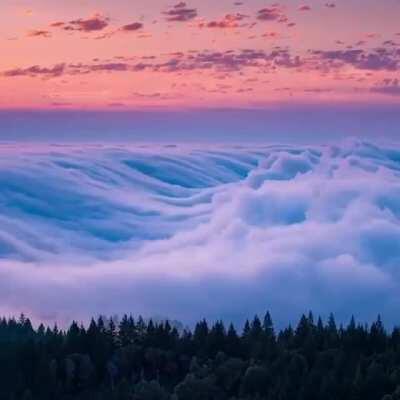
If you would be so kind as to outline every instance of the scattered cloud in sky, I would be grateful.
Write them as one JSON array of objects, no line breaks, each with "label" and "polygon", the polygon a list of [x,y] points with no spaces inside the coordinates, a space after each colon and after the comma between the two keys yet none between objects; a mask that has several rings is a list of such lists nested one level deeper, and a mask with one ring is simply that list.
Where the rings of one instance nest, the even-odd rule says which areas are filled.
[{"label": "scattered cloud in sky", "polygon": [[143,23],[137,22],[132,22],[134,23],[127,24],[121,27],[121,30],[125,32],[128,32],[135,31],[139,30],[143,28]]},{"label": "scattered cloud in sky", "polygon": [[174,22],[186,22],[191,20],[197,17],[197,9],[188,7],[187,3],[183,2],[178,3],[168,10],[163,13],[166,17],[167,21]]},{"label": "scattered cloud in sky", "polygon": [[81,18],[69,21],[70,22],[57,21],[50,24],[51,27],[56,28],[60,28],[66,31],[79,31],[88,33],[89,32],[100,31],[108,27],[109,23],[109,18],[101,15],[102,14],[95,14],[94,16],[87,18]]},{"label": "scattered cloud in sky", "polygon": [[40,37],[47,38],[51,37],[51,32],[47,30],[31,30],[33,31],[29,31],[28,34],[29,37]]},{"label": "scattered cloud in sky", "polygon": [[[186,53],[178,52],[162,58],[152,57],[147,57],[135,62],[110,62],[86,64],[82,63],[70,64],[58,64],[52,67],[33,66],[25,68],[19,68],[3,71],[3,76],[12,77],[22,76],[57,77],[63,74],[73,75],[107,71],[126,72],[150,71],[172,73],[170,72],[199,70],[212,71],[237,71],[247,68],[255,68],[260,72],[271,71],[277,68],[295,68],[308,71],[338,71],[345,67],[350,66],[361,71],[367,70],[372,71],[385,71],[392,72],[397,71],[400,63],[400,54],[396,48],[392,49],[383,47],[368,51],[360,48],[341,50],[309,50],[307,57],[300,57],[291,53],[289,49],[275,46],[275,49],[269,52],[253,49],[246,49],[241,51],[229,50],[224,52],[214,51],[191,51]],[[268,32],[262,36],[268,38],[278,38],[279,34],[275,32]],[[129,26],[128,30],[136,30],[141,29],[141,24]]]},{"label": "scattered cloud in sky", "polygon": [[273,39],[277,39],[281,36],[278,32],[270,31],[271,32],[267,32],[262,35],[264,38]]},{"label": "scattered cloud in sky", "polygon": [[396,79],[386,79],[377,85],[374,86],[371,90],[372,92],[384,94],[394,96],[400,96],[400,83],[399,79],[395,78]]},{"label": "scattered cloud in sky", "polygon": [[371,51],[360,49],[334,50],[317,50],[311,51],[312,54],[318,56],[318,61],[323,63],[327,68],[333,68],[342,65],[350,65],[361,70],[378,70],[395,71],[399,68],[400,54],[397,50],[392,50],[385,48],[379,48]]},{"label": "scattered cloud in sky", "polygon": [[261,21],[270,21],[287,22],[287,18],[285,14],[284,13],[283,8],[279,5],[277,4],[270,7],[266,7],[259,10],[258,9],[257,15],[257,19]]},{"label": "scattered cloud in sky", "polygon": [[209,22],[202,21],[197,25],[201,28],[219,28],[223,29],[236,28],[243,26],[243,21],[249,17],[245,15],[240,13],[235,13],[237,14],[226,14],[222,19],[209,21]]},{"label": "scattered cloud in sky", "polygon": [[[389,3],[380,9],[386,18],[378,18],[377,5],[371,0],[366,0],[364,7],[369,13],[361,13],[357,19],[350,19],[357,11],[357,1],[350,0],[344,4],[333,2],[291,2],[286,0],[261,5],[254,0],[243,2],[202,3],[196,0],[162,4],[158,0],[151,4],[142,4],[134,10],[114,2],[92,10],[80,5],[61,7],[50,5],[48,18],[34,10],[29,18],[22,18],[20,25],[11,24],[3,29],[7,36],[3,38],[7,56],[0,61],[0,78],[7,89],[14,85],[12,97],[0,97],[0,107],[45,107],[45,99],[59,97],[80,107],[96,108],[115,102],[115,97],[129,103],[128,86],[139,86],[144,93],[179,93],[192,106],[248,106],[251,99],[245,94],[252,92],[255,104],[269,104],[287,101],[289,92],[293,100],[302,103],[312,100],[305,84],[311,77],[320,88],[331,88],[332,100],[339,102],[362,103],[367,102],[398,103],[398,96],[380,96],[384,91],[375,90],[376,82],[398,78],[400,50],[397,21],[392,17],[398,14],[400,5]],[[240,86],[241,78],[258,79],[259,85]],[[218,92],[218,84],[221,79],[232,88]],[[7,26],[13,17],[10,10],[5,8]],[[325,19],[329,19],[330,33],[322,29]],[[68,77],[68,83],[59,84],[56,78]],[[83,78],[88,89],[80,89]],[[46,85],[41,85],[43,79],[52,78]],[[319,101],[328,101],[320,92]],[[23,77],[27,78],[12,81],[10,77]],[[395,93],[397,88],[388,88],[387,92]],[[19,43],[11,49],[11,41]],[[153,106],[160,106],[155,97]],[[168,105],[176,107],[172,101]]]},{"label": "scattered cloud in sky", "polygon": [[49,68],[37,66],[33,66],[26,68],[17,68],[9,70],[4,72],[3,75],[7,77],[14,77],[25,76],[54,78],[63,75],[65,68],[65,64],[58,64]]}]

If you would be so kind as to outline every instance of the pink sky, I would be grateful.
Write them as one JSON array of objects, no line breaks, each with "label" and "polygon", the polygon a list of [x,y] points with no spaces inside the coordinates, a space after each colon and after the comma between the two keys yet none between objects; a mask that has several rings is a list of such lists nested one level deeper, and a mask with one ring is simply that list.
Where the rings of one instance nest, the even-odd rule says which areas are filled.
[{"label": "pink sky", "polygon": [[0,59],[0,108],[107,108],[111,109],[213,107],[264,107],[284,103],[400,103],[400,24],[400,4],[399,0],[283,1],[274,3],[257,0],[172,2],[155,0],[142,1],[122,0],[71,0],[62,4],[51,0],[2,0],[0,19],[0,44],[3,55]]}]

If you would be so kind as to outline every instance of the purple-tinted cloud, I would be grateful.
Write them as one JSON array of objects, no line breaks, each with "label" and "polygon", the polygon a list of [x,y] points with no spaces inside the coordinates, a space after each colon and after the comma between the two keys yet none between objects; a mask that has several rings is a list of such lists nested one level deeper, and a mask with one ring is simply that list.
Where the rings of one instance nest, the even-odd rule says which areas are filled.
[{"label": "purple-tinted cloud", "polygon": [[243,26],[242,21],[249,17],[245,15],[240,13],[235,13],[237,14],[226,14],[223,18],[219,20],[215,20],[207,22],[200,22],[198,26],[201,28],[218,28],[222,29],[237,28],[241,26]]},{"label": "purple-tinted cloud", "polygon": [[384,79],[381,83],[377,85],[372,88],[371,89],[372,92],[384,94],[394,96],[400,96],[400,81],[397,77],[393,79]]},{"label": "purple-tinted cloud", "polygon": [[174,22],[186,22],[191,20],[197,17],[197,10],[194,8],[189,8],[185,2],[179,2],[174,6],[170,9],[166,11],[163,13],[166,17],[167,21]]},{"label": "purple-tinted cloud", "polygon": [[139,30],[143,28],[143,23],[138,22],[135,22],[128,24],[121,27],[121,30],[125,32],[130,32]]},{"label": "purple-tinted cloud", "polygon": [[303,5],[299,7],[298,10],[299,11],[311,11],[311,7],[307,5]]},{"label": "purple-tinted cloud", "polygon": [[163,93],[159,92],[147,93],[133,92],[131,95],[135,98],[153,100],[151,99],[165,100],[169,100],[177,97],[176,95],[169,93]]},{"label": "purple-tinted cloud", "polygon": [[276,39],[280,37],[281,36],[278,32],[270,31],[272,32],[267,32],[262,35],[262,37],[270,39]]},{"label": "purple-tinted cloud", "polygon": [[[400,63],[400,53],[396,47],[380,47],[370,51],[362,49],[330,50],[310,50],[303,56],[292,53],[289,48],[276,47],[271,51],[255,49],[216,51],[205,50],[201,51],[177,52],[168,55],[130,58],[119,57],[117,62],[96,60],[92,63],[59,64],[52,67],[33,66],[26,68],[18,68],[5,71],[1,74],[6,77],[23,76],[57,77],[63,74],[80,75],[102,72],[133,72],[144,71],[169,73],[202,70],[212,73],[223,72],[239,72],[246,68],[253,68],[262,73],[275,71],[280,68],[284,68],[303,71],[335,72],[349,66],[358,70],[375,71],[398,71]],[[277,37],[272,32],[268,37]]]},{"label": "purple-tinted cloud", "polygon": [[87,64],[68,64],[69,73],[74,75],[81,74],[86,74],[92,72],[124,72],[130,70],[130,65],[126,63],[114,63],[108,62],[110,63]]},{"label": "purple-tinted cloud", "polygon": [[399,68],[400,54],[396,51],[389,51],[384,48],[380,48],[369,52],[365,50],[361,49],[335,50],[330,51],[328,50],[324,50],[312,51],[311,53],[319,58],[319,60],[323,62],[327,68],[334,68],[340,65],[350,65],[361,70],[382,70],[395,71]]},{"label": "purple-tinted cloud", "polygon": [[209,51],[197,52],[187,55],[179,56],[171,59],[163,65],[159,65],[161,70],[171,71],[204,69],[205,70],[234,71],[239,71],[244,68],[248,67],[265,68],[287,67],[288,68],[299,66],[300,62],[297,57],[292,57],[286,49],[279,49],[268,52],[261,50],[246,49],[241,51],[237,51],[213,52]]},{"label": "purple-tinted cloud", "polygon": [[316,94],[329,93],[333,91],[333,89],[327,88],[308,88],[303,90],[305,91],[303,92],[308,93],[312,93]]},{"label": "purple-tinted cloud", "polygon": [[274,6],[262,8],[257,13],[257,19],[263,21],[278,21],[282,19],[282,18],[286,18],[283,12],[281,7],[278,5],[274,5]]},{"label": "purple-tinted cloud", "polygon": [[52,102],[50,105],[53,107],[66,107],[73,106],[73,103],[57,101],[58,102]]},{"label": "purple-tinted cloud", "polygon": [[92,17],[88,18],[81,18],[73,20],[67,22],[59,21],[51,23],[50,26],[54,28],[60,28],[66,31],[79,31],[88,33],[102,30],[109,26],[109,18],[104,16],[97,14]]},{"label": "purple-tinted cloud", "polygon": [[63,74],[78,75],[82,75],[99,72],[131,72],[144,71],[163,72],[167,73],[188,71],[203,70],[213,72],[229,71],[233,72],[242,70],[244,68],[253,68],[268,69],[272,70],[278,68],[297,68],[304,64],[298,56],[292,56],[287,49],[276,49],[271,52],[266,52],[262,50],[245,49],[240,51],[228,50],[224,52],[214,51],[194,51],[186,53],[181,52],[170,54],[168,58],[164,60],[158,60],[153,58],[147,58],[143,61],[135,62],[110,62],[86,64],[85,63],[65,64],[60,64],[50,68],[43,68],[36,66],[23,69],[14,69],[3,72],[3,76],[11,77],[18,76],[39,76],[56,77]]},{"label": "purple-tinted cloud", "polygon": [[43,67],[37,66],[33,66],[26,68],[17,68],[5,71],[1,74],[6,77],[11,77],[28,76],[35,77],[40,76],[49,78],[50,77],[58,77],[64,74],[66,68],[66,64],[62,63],[63,64],[58,64],[50,68]]}]

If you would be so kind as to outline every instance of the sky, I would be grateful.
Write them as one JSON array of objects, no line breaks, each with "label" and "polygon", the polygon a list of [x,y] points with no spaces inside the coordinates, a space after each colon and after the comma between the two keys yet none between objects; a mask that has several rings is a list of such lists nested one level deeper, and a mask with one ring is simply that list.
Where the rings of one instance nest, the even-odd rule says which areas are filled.
[{"label": "sky", "polygon": [[0,19],[0,44],[2,51],[0,62],[0,110],[101,110],[105,111],[215,109],[274,109],[279,106],[320,107],[324,105],[339,107],[397,107],[400,103],[400,27],[398,22],[400,0],[322,0],[294,1],[236,0],[171,2],[162,0],[135,1],[129,0],[72,0],[62,3],[51,0],[2,0]]}]

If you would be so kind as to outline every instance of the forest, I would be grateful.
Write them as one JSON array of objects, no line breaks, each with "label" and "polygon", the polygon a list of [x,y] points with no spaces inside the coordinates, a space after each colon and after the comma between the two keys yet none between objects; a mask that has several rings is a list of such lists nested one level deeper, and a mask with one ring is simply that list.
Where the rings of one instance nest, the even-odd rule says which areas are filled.
[{"label": "forest", "polygon": [[35,329],[27,316],[22,315],[18,318],[1,318],[0,323],[0,400],[11,400],[243,400],[400,400],[400,328],[385,329],[380,317],[370,325],[356,323],[353,317],[345,326],[337,325],[332,313],[325,322],[319,317],[315,319],[311,312],[302,316],[296,325],[276,331],[269,312],[262,318],[257,316],[247,321],[241,329],[221,321],[211,323],[204,320],[198,322],[193,329],[185,329],[167,320],[157,321],[125,315],[121,319],[98,317],[85,326],[74,322],[66,329],[60,329],[56,326],[46,327],[42,324]]}]

